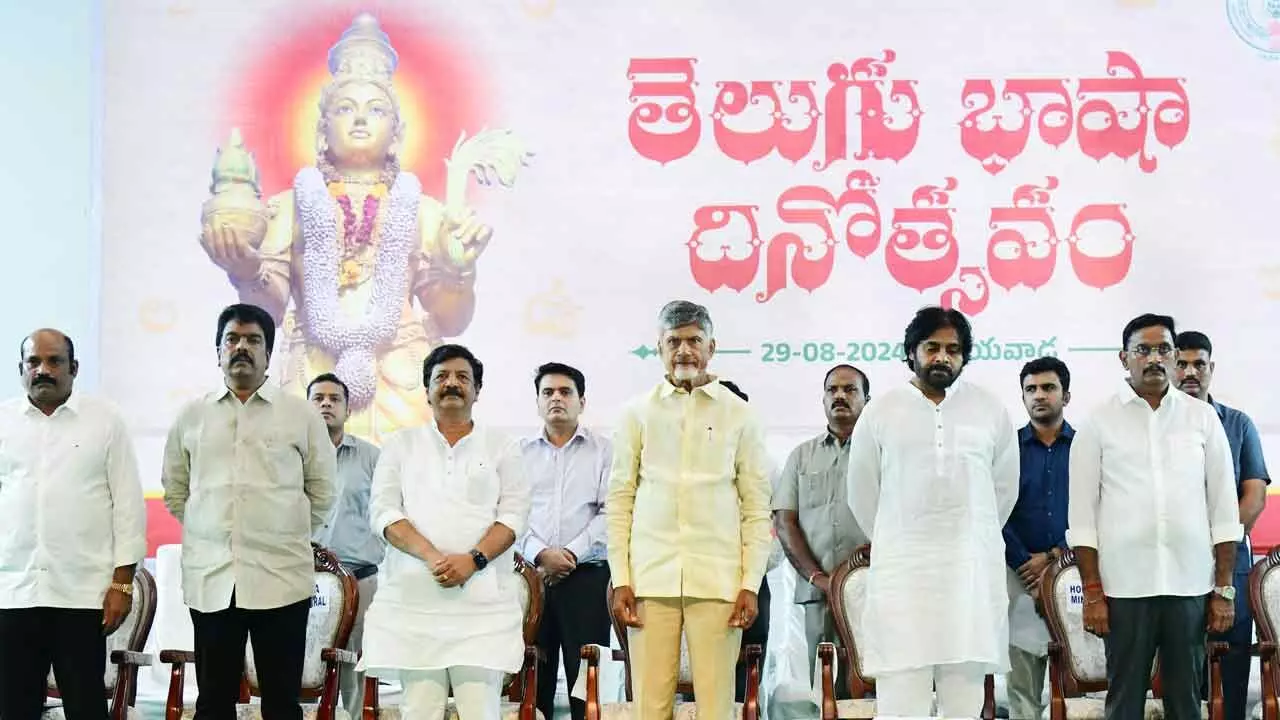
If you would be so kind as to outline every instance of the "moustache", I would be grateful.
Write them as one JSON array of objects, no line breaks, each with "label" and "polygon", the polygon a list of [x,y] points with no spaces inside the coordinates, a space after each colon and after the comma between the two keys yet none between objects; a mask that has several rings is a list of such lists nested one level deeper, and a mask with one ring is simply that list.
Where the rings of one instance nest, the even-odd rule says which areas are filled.
[{"label": "moustache", "polygon": [[244,361],[252,364],[253,360],[251,356],[247,353],[243,352],[238,352],[232,356],[231,361],[233,363],[239,361]]},{"label": "moustache", "polygon": [[441,391],[441,397],[456,397],[461,398],[464,396],[461,389],[449,387]]},{"label": "moustache", "polygon": [[34,386],[39,385],[55,385],[56,381],[52,378],[48,376],[39,376],[33,379],[31,384]]},{"label": "moustache", "polygon": [[927,370],[929,373],[938,372],[943,373],[947,375],[953,375],[952,371],[950,367],[946,365],[939,365],[933,365],[928,367]]},{"label": "moustache", "polygon": [[1155,372],[1161,374],[1166,374],[1165,370],[1162,366],[1156,365],[1152,365],[1144,369],[1144,373],[1150,373]]},{"label": "moustache", "polygon": [[843,401],[835,401],[831,404],[833,408],[839,408],[850,409],[850,405]]}]

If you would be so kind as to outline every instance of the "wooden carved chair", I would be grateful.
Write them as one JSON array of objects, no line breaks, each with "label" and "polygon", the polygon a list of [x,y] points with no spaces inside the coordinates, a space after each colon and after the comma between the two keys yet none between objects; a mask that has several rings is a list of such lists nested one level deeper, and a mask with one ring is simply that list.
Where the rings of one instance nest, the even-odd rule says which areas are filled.
[{"label": "wooden carved chair", "polygon": [[[146,569],[140,566],[135,571],[133,600],[129,613],[121,624],[106,640],[108,662],[106,666],[105,685],[110,702],[109,709],[111,720],[141,719],[141,715],[135,709],[138,669],[152,664],[152,656],[143,653],[155,616],[157,600],[157,589],[154,579]],[[43,720],[60,720],[64,717],[54,676],[51,669],[47,682],[47,696],[53,700],[43,714]]]},{"label": "wooden carved chair", "polygon": [[[1050,690],[1049,715],[1051,720],[1103,718],[1107,686],[1105,645],[1102,639],[1084,630],[1082,583],[1074,552],[1068,551],[1045,571],[1040,588],[1040,599],[1051,639],[1048,645]],[[1227,649],[1226,643],[1209,643],[1208,656],[1210,670],[1209,699],[1202,704],[1202,716],[1215,720],[1223,718],[1220,659]],[[1152,693],[1145,703],[1144,719],[1157,720],[1164,717],[1158,659],[1153,665],[1151,679]]]},{"label": "wooden carved chair", "polygon": [[1277,622],[1280,618],[1280,572],[1272,572],[1280,568],[1280,545],[1270,551],[1265,558],[1255,564],[1249,577],[1249,600],[1256,624],[1259,642],[1257,648],[1261,666],[1262,701],[1254,715],[1265,720],[1280,720],[1280,700],[1276,697],[1280,691],[1280,667],[1277,663],[1277,648],[1280,644],[1277,635]]},{"label": "wooden carved chair", "polygon": [[[857,649],[860,639],[864,637],[862,610],[866,595],[867,572],[871,563],[871,545],[862,545],[836,567],[832,576],[829,600],[841,643],[840,649],[830,642],[819,643],[818,648],[821,718],[825,720],[876,718],[875,680],[864,673],[861,657]],[[985,680],[984,699],[981,718],[995,718],[994,676],[988,675]],[[835,686],[839,663],[848,663],[847,678],[850,699],[836,700]]]},{"label": "wooden carved chair", "polygon": [[[333,720],[347,717],[347,713],[338,703],[339,681],[339,667],[344,664],[354,665],[357,659],[355,654],[345,649],[353,626],[358,605],[358,585],[356,579],[340,563],[335,555],[325,548],[313,545],[315,580],[315,594],[312,599],[307,628],[301,694],[304,716],[318,720]],[[160,661],[172,665],[164,720],[185,720],[194,717],[194,706],[184,704],[183,697],[186,665],[195,663],[195,652],[178,650],[165,650],[160,653]],[[260,717],[260,705],[251,701],[252,696],[260,696],[251,643],[246,643],[245,673],[241,683],[238,716],[242,720]]]},{"label": "wooden carved chair", "polygon": [[[586,720],[629,720],[632,716],[632,673],[627,652],[628,642],[627,628],[610,612],[613,630],[622,648],[616,650],[598,645],[585,645],[580,652],[587,664],[585,686]],[[738,662],[747,664],[746,684],[743,703],[735,703],[737,717],[743,720],[757,720],[760,716],[760,703],[759,698],[763,649],[759,644],[744,644]],[[602,656],[624,664],[625,688],[625,703],[600,703],[600,661]],[[677,695],[692,696],[694,691],[687,641],[682,633],[680,648],[680,662],[676,691]],[[676,720],[696,720],[696,699],[692,702],[676,702],[674,716]],[[613,587],[610,583],[605,600],[612,610]]]},{"label": "wooden carved chair", "polygon": [[[535,568],[519,554],[515,552],[513,570],[523,581],[517,584],[524,614],[522,631],[525,648],[523,664],[519,672],[508,676],[503,688],[502,716],[504,720],[542,720],[542,715],[536,708],[536,697],[537,687],[536,676],[539,653],[537,647],[537,639],[544,608],[544,591],[542,581]],[[380,707],[377,677],[366,675],[365,682],[363,720],[399,720],[401,708],[393,706]],[[451,700],[446,712],[446,720],[459,720],[456,707]]]}]

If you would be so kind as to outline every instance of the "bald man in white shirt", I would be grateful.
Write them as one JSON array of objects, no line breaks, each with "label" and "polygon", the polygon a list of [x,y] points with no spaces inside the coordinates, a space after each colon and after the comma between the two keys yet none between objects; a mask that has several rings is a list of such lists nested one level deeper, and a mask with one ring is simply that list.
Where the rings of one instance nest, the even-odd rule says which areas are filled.
[{"label": "bald man in white shirt", "polygon": [[26,395],[0,405],[0,602],[0,718],[22,720],[40,718],[46,695],[46,679],[51,665],[62,701],[62,711],[67,720],[105,720],[108,711],[105,686],[106,637],[118,628],[131,610],[134,570],[146,551],[144,499],[132,443],[121,415],[104,401],[72,393],[78,369],[73,340],[59,331],[48,329],[34,332],[22,342],[19,369]]}]

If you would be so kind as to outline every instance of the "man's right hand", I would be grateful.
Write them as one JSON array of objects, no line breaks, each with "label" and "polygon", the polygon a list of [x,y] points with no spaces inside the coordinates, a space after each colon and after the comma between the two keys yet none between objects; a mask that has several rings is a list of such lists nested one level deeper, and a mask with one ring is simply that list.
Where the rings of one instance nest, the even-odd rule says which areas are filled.
[{"label": "man's right hand", "polygon": [[566,576],[576,568],[576,562],[570,553],[562,548],[543,548],[535,557],[534,561],[536,566],[544,568],[549,575],[557,579],[561,579]]},{"label": "man's right hand", "polygon": [[200,241],[202,247],[213,262],[231,276],[242,281],[251,280],[256,277],[261,267],[261,257],[258,250],[263,238],[250,238],[247,232],[239,228],[220,224],[216,226],[207,225],[203,226]]},{"label": "man's right hand", "polygon": [[1109,615],[1107,601],[1104,595],[1100,593],[1089,593],[1084,596],[1083,623],[1085,631],[1100,637],[1105,637],[1109,631]]},{"label": "man's right hand", "polygon": [[612,606],[611,611],[613,615],[623,626],[639,628],[643,627],[637,612],[637,602],[633,590],[627,585],[613,588]]}]

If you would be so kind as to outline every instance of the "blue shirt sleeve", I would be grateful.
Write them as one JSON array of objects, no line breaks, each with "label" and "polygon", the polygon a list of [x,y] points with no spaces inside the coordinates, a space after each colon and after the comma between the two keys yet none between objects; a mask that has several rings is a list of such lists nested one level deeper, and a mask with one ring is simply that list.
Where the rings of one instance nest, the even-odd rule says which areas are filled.
[{"label": "blue shirt sleeve", "polygon": [[1260,436],[1253,422],[1248,416],[1243,416],[1243,435],[1240,453],[1240,479],[1253,478],[1262,479],[1269,485],[1270,481],[1262,451]]},{"label": "blue shirt sleeve", "polygon": [[1007,522],[1003,529],[1003,535],[1005,543],[1005,552],[1006,562],[1009,568],[1015,571],[1030,559],[1030,554],[1024,544]]}]

